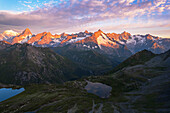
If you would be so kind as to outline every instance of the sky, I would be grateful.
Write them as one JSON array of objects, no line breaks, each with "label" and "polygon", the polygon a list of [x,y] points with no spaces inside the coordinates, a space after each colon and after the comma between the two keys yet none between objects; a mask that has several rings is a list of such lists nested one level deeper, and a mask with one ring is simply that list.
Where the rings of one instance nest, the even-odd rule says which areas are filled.
[{"label": "sky", "polygon": [[92,32],[96,31],[100,29],[105,32],[108,33],[108,32],[121,33],[125,31],[129,32],[134,35],[135,34],[149,34],[165,38],[170,38],[170,0],[0,0],[0,32],[3,32],[5,30],[13,30],[18,32],[22,32],[25,28],[29,28],[34,34],[40,33],[45,31],[55,34],[64,33],[62,32],[71,33],[79,32],[87,30]]}]

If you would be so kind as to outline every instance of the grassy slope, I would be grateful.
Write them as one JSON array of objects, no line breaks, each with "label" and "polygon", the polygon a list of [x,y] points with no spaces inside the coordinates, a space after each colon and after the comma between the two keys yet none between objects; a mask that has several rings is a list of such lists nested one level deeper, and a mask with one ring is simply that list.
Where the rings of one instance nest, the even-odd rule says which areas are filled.
[{"label": "grassy slope", "polygon": [[152,58],[156,56],[156,54],[155,54],[150,51],[146,50],[143,50],[139,52],[126,59],[126,60],[121,63],[111,71],[109,72],[112,73],[113,73],[124,68],[125,67],[132,66],[136,65],[143,64],[147,61],[148,61]]},{"label": "grassy slope", "polygon": [[[130,104],[132,105],[134,104],[130,102],[129,96],[131,97],[133,93],[133,91],[138,91],[143,84],[147,83],[147,79],[142,77],[138,77],[137,75],[123,75],[125,74],[113,75],[114,74],[106,76],[90,77],[89,77],[85,79],[94,82],[98,82],[106,84],[112,87],[111,96],[107,99],[102,99],[97,96],[88,93],[83,89],[86,84],[87,84],[85,80],[84,79],[76,81],[67,82],[63,85],[33,85],[25,86],[25,91],[20,94],[9,99],[3,102],[1,102],[0,107],[0,112],[4,113],[7,112],[26,112],[30,111],[45,112],[66,112],[70,109],[72,108],[76,108],[76,112],[79,113],[84,113],[88,112],[92,110],[93,102],[96,104],[96,110],[99,108],[100,104],[104,104],[102,109],[103,113],[112,113],[113,110],[117,110],[121,112],[123,111],[123,110],[119,104],[128,102],[127,103],[127,104],[124,109],[127,109],[126,106]],[[140,108],[143,106],[139,103],[134,105],[133,109],[138,110],[144,110]],[[151,100],[145,100],[147,99],[143,100],[146,104],[152,103],[156,104],[158,103]],[[136,95],[142,95],[137,93],[138,94],[134,94],[134,98],[135,96]],[[153,94],[154,97],[157,94]],[[128,96],[127,93],[129,93],[130,94]],[[147,76],[147,74],[144,75]],[[152,109],[152,107],[149,108]]]}]

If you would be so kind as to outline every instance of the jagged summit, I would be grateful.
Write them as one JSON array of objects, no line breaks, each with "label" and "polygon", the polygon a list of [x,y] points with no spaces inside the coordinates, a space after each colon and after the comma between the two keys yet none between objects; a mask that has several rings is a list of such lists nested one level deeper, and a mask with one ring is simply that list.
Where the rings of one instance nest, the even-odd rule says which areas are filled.
[{"label": "jagged summit", "polygon": [[27,42],[32,35],[31,30],[30,32],[29,28],[26,28],[21,34],[13,38],[12,43],[12,44],[19,43],[23,43]]},{"label": "jagged summit", "polygon": [[98,44],[97,38],[98,40],[99,36],[105,35],[104,34],[100,29],[97,31],[93,33],[95,34],[91,34],[93,35],[82,40],[75,42],[78,43],[85,43],[92,42]]},{"label": "jagged summit", "polygon": [[125,31],[119,35],[125,35],[130,36],[132,35],[128,32]]},{"label": "jagged summit", "polygon": [[129,32],[125,31],[120,34],[129,34]]},{"label": "jagged summit", "polygon": [[120,34],[120,40],[128,40],[131,36],[131,34],[125,31],[124,32]]},{"label": "jagged summit", "polygon": [[88,33],[90,33],[86,30],[83,32]]},{"label": "jagged summit", "polygon": [[26,28],[22,33],[22,35],[32,35],[32,34],[29,28]]},{"label": "jagged summit", "polygon": [[100,28],[98,31],[99,32],[103,32]]},{"label": "jagged summit", "polygon": [[61,37],[64,37],[68,35],[68,33],[67,35],[64,31],[61,35]]},{"label": "jagged summit", "polygon": [[48,44],[52,41],[52,38],[56,37],[54,36],[49,32],[42,32],[44,33],[40,33],[30,38],[28,41],[29,44],[35,43],[35,42],[39,44],[39,45]]}]

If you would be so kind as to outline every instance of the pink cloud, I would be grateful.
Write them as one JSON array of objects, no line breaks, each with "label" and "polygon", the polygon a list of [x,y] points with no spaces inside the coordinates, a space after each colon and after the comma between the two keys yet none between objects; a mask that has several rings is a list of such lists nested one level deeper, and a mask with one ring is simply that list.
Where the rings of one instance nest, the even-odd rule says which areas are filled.
[{"label": "pink cloud", "polygon": [[[0,27],[3,26],[5,28],[4,26],[11,26],[24,29],[26,27],[30,27],[35,32],[50,31],[61,32],[66,30],[68,31],[72,31],[74,27],[74,31],[78,31],[83,26],[89,24],[89,25],[95,25],[98,22],[100,22],[108,20],[115,20],[119,19],[121,20],[111,26],[116,28],[116,27],[121,29],[122,25],[117,24],[122,20],[126,18],[128,18],[127,23],[129,20],[133,20],[135,16],[136,17],[140,18],[140,17],[145,15],[146,16],[150,19],[149,15],[150,16],[158,13],[162,14],[165,10],[170,10],[168,5],[167,7],[166,2],[166,0],[154,0],[154,4],[150,0],[146,0],[137,4],[131,4],[136,0],[84,0],[80,1],[74,0],[69,0],[69,3],[64,1],[58,5],[50,5],[56,3],[56,1],[52,0],[51,2],[45,3],[43,7],[39,8],[36,10],[29,12],[25,12],[17,14],[13,14],[6,12],[0,12]],[[139,28],[142,26],[138,24],[140,23],[132,23],[131,21],[131,23],[124,25],[123,29],[125,29],[125,26],[135,28]],[[168,21],[169,15],[167,18],[163,18],[165,17],[159,15],[155,15],[154,18],[160,18],[160,19]],[[152,19],[152,24],[153,22],[156,26],[160,26],[160,24],[157,24],[158,20]],[[152,25],[147,23],[147,21],[147,20],[143,20],[146,21],[142,24],[146,25],[143,27],[152,26]],[[87,29],[95,29],[95,27],[93,26],[93,28],[89,26],[88,25]],[[103,23],[102,26],[108,26]],[[142,22],[144,21],[141,19],[138,20]],[[30,6],[26,6],[31,8],[31,4]]]}]

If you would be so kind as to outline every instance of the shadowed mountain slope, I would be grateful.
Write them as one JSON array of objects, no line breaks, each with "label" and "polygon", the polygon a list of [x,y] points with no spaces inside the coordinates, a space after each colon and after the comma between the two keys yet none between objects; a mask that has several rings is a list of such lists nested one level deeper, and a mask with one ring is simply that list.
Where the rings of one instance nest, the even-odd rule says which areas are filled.
[{"label": "shadowed mountain slope", "polygon": [[131,56],[121,63],[110,72],[111,73],[115,72],[124,68],[125,67],[133,66],[136,65],[143,64],[147,61],[148,61],[152,58],[156,56],[156,54],[155,54],[150,51],[146,50],[143,50]]},{"label": "shadowed mountain slope", "polygon": [[51,50],[48,48],[35,47],[27,44],[20,44],[8,45],[5,43],[1,42],[0,48],[0,81],[1,83],[12,84],[18,84],[39,83],[62,83],[68,80],[76,79],[86,74],[86,72],[77,67],[75,64],[63,57],[55,53]]}]

